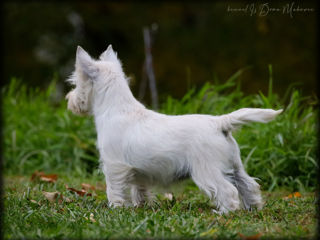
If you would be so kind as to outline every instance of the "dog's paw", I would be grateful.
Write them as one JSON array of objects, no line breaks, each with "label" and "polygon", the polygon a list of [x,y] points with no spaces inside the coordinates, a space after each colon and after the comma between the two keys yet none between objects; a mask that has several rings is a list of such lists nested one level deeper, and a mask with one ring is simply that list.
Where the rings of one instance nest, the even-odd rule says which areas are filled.
[{"label": "dog's paw", "polygon": [[230,212],[226,209],[225,208],[218,210],[212,209],[212,213],[216,214],[220,216],[222,215],[226,215]]},{"label": "dog's paw", "polygon": [[213,213],[218,215],[222,215],[222,213],[221,212],[214,209],[212,209],[212,211]]},{"label": "dog's paw", "polygon": [[109,201],[109,204],[108,202],[109,207],[117,208],[120,207],[127,207],[132,206],[132,203],[129,202],[124,200],[120,200],[116,201]]}]

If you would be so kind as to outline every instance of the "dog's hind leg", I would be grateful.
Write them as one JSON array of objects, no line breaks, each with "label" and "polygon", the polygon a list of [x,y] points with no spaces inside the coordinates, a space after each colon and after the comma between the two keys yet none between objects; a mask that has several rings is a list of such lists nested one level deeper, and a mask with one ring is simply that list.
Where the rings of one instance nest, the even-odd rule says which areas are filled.
[{"label": "dog's hind leg", "polygon": [[148,193],[147,195],[147,190],[145,186],[134,184],[131,187],[131,196],[132,202],[134,206],[141,206],[146,200]]},{"label": "dog's hind leg", "polygon": [[215,200],[215,202],[220,214],[225,213],[236,210],[240,208],[240,202],[237,188],[232,184],[226,180],[222,173],[219,169],[209,165],[202,168],[202,170],[197,169],[193,169],[191,175],[193,180],[199,188],[205,192],[210,198]]},{"label": "dog's hind leg", "polygon": [[245,209],[250,210],[254,207],[261,209],[263,205],[259,184],[255,181],[255,179],[249,176],[246,172],[242,163],[240,156],[240,151],[238,145],[235,140],[231,135],[230,139],[235,148],[232,157],[234,168],[232,181],[238,190],[240,194],[241,199]]},{"label": "dog's hind leg", "polygon": [[263,205],[259,184],[251,177],[247,174],[243,168],[241,168],[235,170],[234,174],[236,186],[238,190],[245,209],[250,210],[254,207],[261,209]]}]

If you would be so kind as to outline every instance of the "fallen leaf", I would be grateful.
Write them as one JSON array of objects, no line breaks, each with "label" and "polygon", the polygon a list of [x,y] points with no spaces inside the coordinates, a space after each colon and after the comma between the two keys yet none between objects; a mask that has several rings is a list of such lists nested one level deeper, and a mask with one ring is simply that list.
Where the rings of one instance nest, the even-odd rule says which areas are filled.
[{"label": "fallen leaf", "polygon": [[56,182],[58,177],[57,174],[45,174],[44,172],[40,172],[36,171],[32,174],[31,179],[31,181],[38,179],[41,181],[54,183],[55,182]]},{"label": "fallen leaf", "polygon": [[44,172],[40,172],[36,171],[32,174],[31,178],[31,182],[32,181],[36,178],[44,175]]},{"label": "fallen leaf", "polygon": [[45,175],[40,177],[41,182],[42,181],[49,182],[53,183],[56,182],[57,178],[57,175],[53,174],[49,175]]},{"label": "fallen leaf", "polygon": [[260,239],[260,238],[262,235],[262,233],[258,233],[254,235],[248,236],[246,236],[240,233],[238,233],[239,237],[244,240],[256,240]]},{"label": "fallen leaf", "polygon": [[299,192],[298,192],[296,192],[292,195],[297,198],[302,196],[301,195]]},{"label": "fallen leaf", "polygon": [[171,193],[165,193],[164,195],[164,199],[168,199],[170,201],[174,200],[173,199],[173,194]]},{"label": "fallen leaf", "polygon": [[88,196],[92,196],[92,194],[87,192],[86,191],[82,189],[83,190],[78,190],[74,188],[69,187],[66,185],[67,190],[71,191],[72,192],[76,193],[81,196],[87,195]]},{"label": "fallen leaf", "polygon": [[95,187],[91,185],[86,183],[83,183],[81,184],[82,188],[83,189],[87,191],[91,190],[95,191]]},{"label": "fallen leaf", "polygon": [[63,201],[69,203],[73,201],[66,197],[64,197],[62,193],[55,191],[57,192],[48,192],[42,191],[42,192],[48,201],[49,200],[51,202],[56,202],[56,199],[58,199],[58,203],[61,204]]},{"label": "fallen leaf", "polygon": [[212,228],[207,231],[200,234],[200,237],[204,237],[213,236],[217,231],[217,229],[213,228]]},{"label": "fallen leaf", "polygon": [[96,222],[96,220],[92,217],[94,217],[93,213],[90,213],[90,215],[89,219],[87,217],[83,217],[87,220],[91,219],[89,220],[92,222]]},{"label": "fallen leaf", "polygon": [[38,202],[32,199],[29,201],[35,204],[40,205]]},{"label": "fallen leaf", "polygon": [[59,196],[59,192],[48,192],[42,191],[43,194],[46,198],[48,200],[51,202],[55,202],[56,200]]},{"label": "fallen leaf", "polygon": [[90,219],[89,217],[90,221],[95,222],[97,221],[94,219],[94,214],[92,213],[90,213]]},{"label": "fallen leaf", "polygon": [[298,192],[294,192],[293,194],[289,194],[288,196],[281,198],[285,200],[293,198],[297,198],[301,197],[301,194]]}]

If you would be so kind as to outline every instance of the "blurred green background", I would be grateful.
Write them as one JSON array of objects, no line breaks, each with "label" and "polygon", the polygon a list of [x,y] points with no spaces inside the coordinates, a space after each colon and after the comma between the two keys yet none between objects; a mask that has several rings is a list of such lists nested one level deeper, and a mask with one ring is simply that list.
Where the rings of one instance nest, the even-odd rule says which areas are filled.
[{"label": "blurred green background", "polygon": [[[288,2],[269,3],[269,7],[281,7],[294,3],[293,7],[314,8],[313,12],[294,12],[292,16],[277,12],[269,12],[266,17],[258,14],[251,16],[249,12],[237,11],[228,11],[228,8],[245,8],[246,2],[186,2],[143,3],[117,2],[106,3],[100,2],[71,1],[67,3],[49,2],[20,2],[7,2],[3,4],[4,20],[4,72],[5,82],[9,82],[11,77],[19,77],[30,86],[47,87],[55,74],[58,79],[61,98],[68,89],[64,81],[73,71],[76,46],[80,45],[96,58],[111,43],[123,63],[125,71],[131,78],[131,87],[137,97],[143,73],[144,49],[142,30],[145,25],[155,30],[152,52],[155,74],[161,103],[168,95],[178,98],[182,97],[190,86],[201,87],[205,82],[212,81],[216,78],[224,81],[239,69],[250,66],[250,70],[243,73],[239,78],[246,93],[268,92],[268,64],[272,64],[274,77],[274,91],[282,95],[290,84],[298,82],[303,95],[313,95],[316,88],[316,6],[311,2],[300,3]],[[150,104],[150,95],[146,94],[143,101]],[[257,9],[262,4],[254,3]]]}]

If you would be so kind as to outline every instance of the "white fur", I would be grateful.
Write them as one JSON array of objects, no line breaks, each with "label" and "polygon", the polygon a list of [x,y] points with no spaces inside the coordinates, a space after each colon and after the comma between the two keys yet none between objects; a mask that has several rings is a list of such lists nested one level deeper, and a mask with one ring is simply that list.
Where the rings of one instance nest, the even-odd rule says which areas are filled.
[{"label": "white fur", "polygon": [[116,54],[110,45],[98,60],[94,60],[79,46],[77,52],[75,71],[69,80],[76,87],[67,96],[69,109],[76,114],[90,114],[94,116],[97,133],[97,142],[103,171],[105,175],[107,184],[107,194],[110,205],[114,206],[131,205],[129,204],[139,205],[144,202],[149,187],[154,184],[166,185],[179,178],[179,176],[189,174],[198,187],[214,200],[220,213],[226,213],[241,208],[240,199],[244,208],[262,207],[262,201],[259,186],[254,179],[246,173],[241,161],[239,147],[230,132],[236,127],[251,122],[267,122],[273,120],[282,110],[244,108],[226,115],[216,116],[198,114],[174,116],[162,114],[147,109],[135,99],[129,88],[128,83]]}]

